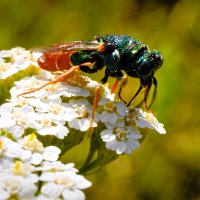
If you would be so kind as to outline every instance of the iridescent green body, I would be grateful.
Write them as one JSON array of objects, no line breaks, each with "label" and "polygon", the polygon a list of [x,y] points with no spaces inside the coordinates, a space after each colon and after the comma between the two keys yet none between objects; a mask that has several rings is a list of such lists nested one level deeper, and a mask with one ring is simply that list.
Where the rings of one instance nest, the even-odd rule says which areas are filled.
[{"label": "iridescent green body", "polygon": [[140,78],[142,85],[146,86],[149,81],[156,70],[162,65],[163,59],[162,55],[156,50],[152,51],[149,50],[148,46],[139,40],[136,39],[129,36],[123,35],[105,35],[103,36],[97,36],[96,40],[98,44],[104,43],[108,50],[103,52],[99,52],[96,48],[96,50],[80,49],[71,56],[71,61],[73,65],[80,65],[87,62],[95,63],[92,69],[86,66],[82,67],[81,66],[81,70],[87,73],[94,73],[106,66],[105,75],[101,82],[106,83],[109,76],[117,78],[120,81],[124,73],[122,71],[126,72],[128,76]]}]

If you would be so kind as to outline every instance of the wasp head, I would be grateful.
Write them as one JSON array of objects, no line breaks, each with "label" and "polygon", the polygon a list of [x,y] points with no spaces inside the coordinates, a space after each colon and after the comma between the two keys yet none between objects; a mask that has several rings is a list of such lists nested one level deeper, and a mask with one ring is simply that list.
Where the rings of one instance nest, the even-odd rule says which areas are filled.
[{"label": "wasp head", "polygon": [[158,51],[157,50],[153,50],[150,54],[150,59],[152,63],[154,66],[154,71],[155,71],[161,67],[163,63],[163,58],[162,54]]},{"label": "wasp head", "polygon": [[138,77],[142,78],[146,79],[145,78],[153,76],[154,72],[162,66],[163,61],[163,57],[160,52],[156,51],[158,50],[154,50],[150,52],[148,51],[144,52],[143,56],[141,57],[140,58],[138,61],[137,73]]}]

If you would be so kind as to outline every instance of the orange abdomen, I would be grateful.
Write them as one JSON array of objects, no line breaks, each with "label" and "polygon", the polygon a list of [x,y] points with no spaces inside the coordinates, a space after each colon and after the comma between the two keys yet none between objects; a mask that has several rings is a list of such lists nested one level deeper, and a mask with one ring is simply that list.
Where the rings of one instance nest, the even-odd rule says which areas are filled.
[{"label": "orange abdomen", "polygon": [[72,65],[70,61],[70,59],[71,55],[75,52],[45,52],[40,58],[39,56],[38,63],[41,68],[51,72],[56,71],[61,71],[69,69],[73,66]]}]

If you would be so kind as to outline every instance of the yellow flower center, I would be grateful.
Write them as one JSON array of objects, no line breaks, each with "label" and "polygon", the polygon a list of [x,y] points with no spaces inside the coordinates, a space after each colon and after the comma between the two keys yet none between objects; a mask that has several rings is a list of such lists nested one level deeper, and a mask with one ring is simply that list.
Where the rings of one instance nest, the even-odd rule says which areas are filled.
[{"label": "yellow flower center", "polygon": [[51,93],[54,92],[58,91],[58,89],[60,86],[60,84],[51,84],[46,87],[45,88],[47,91]]},{"label": "yellow flower center", "polygon": [[113,132],[116,136],[118,141],[123,141],[127,140],[127,132],[125,128],[115,128]]},{"label": "yellow flower center", "polygon": [[62,110],[62,106],[57,104],[51,104],[50,107],[50,112],[52,112],[54,114],[59,114]]},{"label": "yellow flower center", "polygon": [[79,118],[87,118],[89,115],[87,108],[83,105],[79,106],[77,105],[72,106],[76,109],[76,112],[79,116]]},{"label": "yellow flower center", "polygon": [[146,120],[151,124],[155,123],[154,122],[153,118],[153,114],[151,113],[144,113],[145,117]]},{"label": "yellow flower center", "polygon": [[115,112],[116,108],[116,107],[113,102],[109,101],[107,101],[105,105],[105,109],[110,112]]},{"label": "yellow flower center", "polygon": [[0,140],[0,157],[3,153],[4,149],[4,144],[2,140]]},{"label": "yellow flower center", "polygon": [[24,138],[23,144],[24,148],[28,149],[35,152],[43,152],[44,148],[42,143],[39,141],[34,133],[33,133],[29,135]]},{"label": "yellow flower center", "polygon": [[22,176],[28,172],[30,171],[30,165],[29,164],[25,164],[21,161],[15,161],[13,168],[13,173],[14,175],[18,175]]},{"label": "yellow flower center", "polygon": [[44,118],[46,119],[42,119],[41,122],[41,124],[46,127],[50,127],[52,124],[52,120],[50,119]]},{"label": "yellow flower center", "polygon": [[54,181],[56,183],[54,184],[59,184],[64,185],[69,188],[73,187],[75,184],[70,178],[65,176],[63,177],[57,176],[59,177],[56,177]]},{"label": "yellow flower center", "polygon": [[0,67],[0,72],[2,73],[8,70],[10,66],[7,64],[3,64],[5,65],[1,64]]}]

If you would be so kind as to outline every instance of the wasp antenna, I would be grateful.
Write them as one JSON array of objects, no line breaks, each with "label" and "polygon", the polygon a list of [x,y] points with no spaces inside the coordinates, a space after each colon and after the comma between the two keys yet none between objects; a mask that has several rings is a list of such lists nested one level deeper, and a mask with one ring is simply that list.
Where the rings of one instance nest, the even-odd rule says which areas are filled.
[{"label": "wasp antenna", "polygon": [[155,77],[152,77],[152,81],[154,82],[152,82],[154,86],[154,88],[152,96],[151,101],[148,107],[149,108],[152,106],[155,100],[155,99],[157,92],[157,81]]}]

